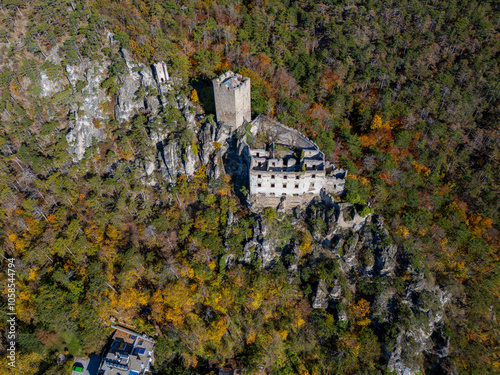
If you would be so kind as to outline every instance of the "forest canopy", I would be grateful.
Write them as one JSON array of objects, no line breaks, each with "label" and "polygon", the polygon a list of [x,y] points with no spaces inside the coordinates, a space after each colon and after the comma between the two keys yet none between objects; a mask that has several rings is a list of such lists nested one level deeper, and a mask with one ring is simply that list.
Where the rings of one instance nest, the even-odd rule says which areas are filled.
[{"label": "forest canopy", "polygon": [[[500,112],[499,51],[499,2],[462,0],[442,1],[200,1],[6,0],[0,6],[0,239],[4,256],[17,258],[19,374],[26,369],[51,374],[67,373],[68,367],[56,365],[57,353],[78,356],[100,353],[111,333],[112,317],[156,338],[156,369],[163,374],[209,373],[214,364],[223,365],[235,358],[250,372],[264,366],[271,373],[383,374],[388,370],[384,349],[393,344],[397,330],[419,323],[425,313],[410,310],[402,301],[414,275],[421,274],[453,295],[444,312],[443,334],[450,338],[449,355],[443,359],[428,353],[420,359],[425,373],[493,374],[499,372],[499,271],[499,125]],[[395,244],[404,252],[404,262],[415,274],[399,272],[390,283],[357,275],[342,276],[335,261],[314,262],[315,230],[324,230],[327,224],[315,217],[297,230],[291,217],[280,217],[271,211],[259,219],[249,211],[229,175],[211,179],[202,165],[191,178],[178,175],[174,183],[144,184],[141,162],[157,150],[147,142],[152,133],[163,132],[197,154],[201,145],[171,95],[157,120],[145,109],[130,121],[119,122],[113,110],[127,64],[121,51],[130,51],[134,60],[147,66],[160,61],[166,62],[177,92],[187,98],[204,118],[198,125],[213,124],[214,105],[209,80],[230,69],[252,79],[252,114],[265,113],[313,138],[329,160],[348,171],[344,200],[382,215],[389,233],[380,241]],[[98,109],[111,118],[93,123],[106,137],[92,145],[78,163],[72,158],[66,136],[88,91],[88,81],[68,84],[68,65],[109,62],[101,87],[109,98],[109,106]],[[258,220],[264,220],[283,243],[282,254],[268,270],[257,262],[232,264],[230,259],[240,259]],[[346,299],[338,309],[346,312],[347,323],[341,322],[331,309],[312,309],[311,305],[320,280],[338,278]],[[374,314],[376,295],[392,289],[397,303],[390,312],[393,321],[378,321]],[[295,244],[300,248],[299,273],[291,282],[287,271],[293,258],[285,244]],[[42,95],[44,76],[62,86],[52,97]],[[160,94],[151,85],[132,93],[139,100]],[[438,303],[422,291],[414,300],[427,306]],[[6,298],[3,294],[0,311],[5,339]]]}]

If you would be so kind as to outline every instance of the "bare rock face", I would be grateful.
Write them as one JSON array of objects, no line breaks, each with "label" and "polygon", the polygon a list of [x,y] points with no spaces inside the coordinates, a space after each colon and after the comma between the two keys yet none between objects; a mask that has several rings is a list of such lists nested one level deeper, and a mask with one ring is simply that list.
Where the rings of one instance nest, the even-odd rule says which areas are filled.
[{"label": "bare rock face", "polygon": [[418,364],[412,363],[407,363],[402,357],[402,353],[403,347],[412,344],[406,339],[403,344],[403,335],[398,335],[396,342],[396,349],[391,354],[390,359],[388,365],[389,369],[400,375],[415,375],[420,373],[420,368]]},{"label": "bare rock face", "polygon": [[325,285],[325,284],[324,280],[321,280],[318,285],[317,288],[315,298],[312,304],[312,307],[316,309],[321,308],[326,309],[328,306],[328,291]]},{"label": "bare rock face", "polygon": [[[327,287],[325,280],[320,280],[316,290],[316,294],[312,306],[314,308],[320,308],[325,309],[332,306],[337,306],[338,303],[343,299],[342,294],[342,289],[338,279],[336,279],[333,284],[333,287],[330,283],[330,287]],[[338,314],[342,315],[345,311],[339,312],[338,310]]]},{"label": "bare rock face", "polygon": [[[97,63],[85,60],[81,64],[74,66],[66,66],[69,81],[79,104],[73,106],[70,124],[70,130],[67,135],[67,140],[70,147],[69,152],[73,154],[74,161],[80,161],[84,156],[85,150],[91,146],[94,141],[103,141],[106,137],[104,129],[107,122],[112,119],[114,106],[114,118],[120,122],[131,121],[135,115],[148,111],[153,117],[157,115],[162,105],[158,92],[166,93],[170,87],[166,84],[157,82],[150,67],[143,64],[133,62],[129,51],[122,49],[121,52],[126,64],[126,71],[120,78],[116,103],[111,103],[112,99],[101,85],[104,80],[108,78],[109,62]],[[52,82],[44,71],[41,70],[42,96],[52,96],[65,88],[61,83]],[[188,171],[192,171],[195,160],[187,151],[186,167]],[[146,164],[146,174],[151,176],[155,167],[155,160],[149,160]],[[81,93],[77,91],[76,86],[79,81],[86,84]],[[139,96],[138,91],[143,86],[147,96]],[[110,32],[108,36],[111,45],[115,43],[113,36]],[[159,140],[153,137],[151,143],[153,147]],[[158,94],[150,94],[149,90],[156,90]],[[168,169],[176,169],[176,165],[170,165]],[[163,135],[163,140],[169,135]],[[54,57],[56,64],[58,59]],[[57,51],[53,53],[57,56]]]},{"label": "bare rock face", "polygon": [[50,50],[47,56],[47,60],[48,60],[55,64],[60,64],[62,61],[61,57],[59,57],[59,46],[57,45]]},{"label": "bare rock face", "polygon": [[[343,237],[343,234],[349,231],[353,232],[357,232],[361,231],[363,227],[371,222],[372,215],[370,214],[364,217],[359,214],[351,203],[345,202],[335,202],[332,196],[322,191],[318,200],[308,207],[309,216],[313,216],[313,222],[326,224],[312,228],[312,233],[316,241],[321,242],[326,248],[332,244],[336,243],[335,238],[339,236]],[[326,228],[325,232],[319,231],[320,227]]]},{"label": "bare rock face", "polygon": [[228,149],[227,139],[231,137],[231,128],[225,125],[217,125],[214,123],[207,123],[205,127],[198,134],[199,143],[201,147],[200,152],[200,157],[201,163],[210,167],[207,172],[209,178],[218,179],[224,172],[224,166],[223,159]]},{"label": "bare rock face", "polygon": [[155,96],[148,96],[146,99],[145,104],[146,102],[146,109],[154,116],[156,116],[161,106],[160,100]]},{"label": "bare rock face", "polygon": [[70,83],[75,86],[78,81],[86,81],[87,85],[82,92],[82,103],[74,109],[74,120],[70,121],[70,130],[66,136],[69,146],[69,152],[74,155],[73,158],[76,162],[82,159],[87,148],[91,146],[94,139],[101,142],[105,139],[104,124],[110,116],[103,110],[110,99],[101,87],[101,83],[105,78],[106,67],[102,65],[88,62],[76,66],[67,66],[66,69]]},{"label": "bare rock face", "polygon": [[49,78],[45,70],[40,70],[40,83],[41,89],[40,96],[45,97],[50,97],[64,89],[64,87],[61,81],[61,80],[54,81]]},{"label": "bare rock face", "polygon": [[378,260],[381,268],[380,273],[382,275],[393,275],[395,267],[395,256],[397,251],[397,247],[395,245],[391,245],[384,248],[383,249],[381,254]]},{"label": "bare rock face", "polygon": [[195,167],[199,160],[198,156],[193,154],[192,146],[190,145],[185,148],[182,148],[178,139],[172,138],[172,139],[162,142],[158,146],[159,152],[158,156],[159,160],[159,168],[167,181],[172,184],[176,184],[177,175],[184,174],[188,177],[194,176]]},{"label": "bare rock face", "polygon": [[[346,296],[360,287],[360,277],[364,278],[364,287],[370,284],[372,299],[369,319],[380,329],[389,326],[396,333],[392,340],[388,340],[385,349],[389,369],[400,375],[415,375],[421,373],[423,366],[423,352],[441,359],[449,355],[449,339],[443,333],[444,307],[452,296],[435,284],[432,278],[420,271],[416,271],[408,261],[408,257],[404,249],[393,244],[388,232],[383,225],[384,219],[377,215],[370,215],[364,218],[357,214],[353,206],[347,203],[337,203],[327,197],[322,197],[321,202],[315,202],[306,210],[306,219],[316,242],[322,245],[324,253],[337,260],[339,267],[335,274],[335,279],[323,279],[319,282],[312,304],[313,308],[328,309],[337,314],[337,319],[341,322],[349,319],[346,308],[353,301],[347,301]],[[395,283],[397,275],[405,274],[408,280],[404,287]],[[342,286],[350,289],[343,293]],[[338,280],[343,280],[341,285]]]},{"label": "bare rock face", "polygon": [[443,337],[441,331],[444,307],[451,298],[451,294],[444,291],[438,286],[434,285],[422,275],[418,275],[415,280],[408,288],[402,303],[408,307],[405,313],[405,319],[408,323],[402,326],[396,338],[396,342],[393,347],[386,348],[389,369],[399,374],[412,375],[420,373],[421,369],[421,354],[425,352],[444,359],[449,353],[449,338]]},{"label": "bare rock face", "polygon": [[342,294],[342,290],[340,285],[337,279],[329,294],[329,296],[330,300],[334,302],[338,302]]},{"label": "bare rock face", "polygon": [[[68,82],[65,76],[57,80],[51,80],[48,76],[46,70],[40,70],[40,83],[41,89],[40,96],[45,97],[52,96],[58,92],[64,90],[64,87]],[[51,49],[47,56],[47,60],[55,64],[61,64],[61,59],[58,54],[59,48],[57,45]]]},{"label": "bare rock face", "polygon": [[213,154],[214,156],[213,160],[212,167],[209,171],[208,176],[215,179],[219,178],[225,173],[225,169],[223,161],[224,156],[226,153],[229,145],[226,140],[230,137],[231,133],[231,128],[225,125],[221,125],[217,130],[216,136],[213,144],[215,149]]},{"label": "bare rock face", "polygon": [[281,254],[277,250],[278,242],[271,234],[271,229],[266,220],[261,216],[259,216],[253,230],[253,238],[248,241],[245,245],[243,253],[243,262],[248,264],[255,260],[260,260],[262,268],[269,268],[273,263],[275,258]]},{"label": "bare rock face", "polygon": [[157,114],[160,104],[158,97],[150,95],[142,99],[137,96],[137,92],[141,87],[148,88],[162,88],[164,85],[157,82],[150,67],[141,63],[137,63],[133,61],[128,50],[122,49],[120,50],[125,61],[127,70],[120,78],[120,84],[117,103],[115,110],[115,119],[122,122],[131,120],[133,116],[146,109],[150,111],[153,116]]},{"label": "bare rock face", "polygon": [[140,87],[143,79],[137,70],[146,68],[143,64],[136,64],[132,62],[130,54],[127,50],[123,49],[121,51],[126,63],[127,70],[120,78],[120,84],[118,92],[118,97],[117,104],[115,108],[115,117],[117,121],[122,122],[131,120],[133,116],[141,110],[145,110],[145,105],[143,100],[136,100],[138,99],[136,94]]},{"label": "bare rock face", "polygon": [[[208,120],[201,132],[199,128],[206,118],[196,113],[194,105],[182,94],[172,95],[172,84],[181,81],[168,75],[167,65],[162,61],[151,67],[134,61],[129,51],[120,48],[120,53],[124,63],[124,72],[118,78],[117,95],[113,96],[101,85],[110,77],[111,61],[106,59],[100,62],[85,60],[76,65],[65,66],[67,77],[52,81],[46,71],[40,71],[41,96],[52,97],[64,91],[63,98],[70,97],[72,102],[69,115],[69,128],[66,137],[69,146],[68,151],[73,157],[74,162],[82,161],[86,152],[92,145],[105,140],[107,136],[106,127],[112,119],[122,123],[133,121],[134,117],[140,114],[145,114],[150,122],[148,128],[150,151],[137,157],[135,164],[144,171],[142,182],[148,184],[158,183],[156,170],[169,182],[175,184],[178,174],[184,174],[188,177],[193,176],[200,163],[206,165],[209,178],[218,179],[225,173],[224,158],[229,146],[227,141],[232,136],[230,127],[222,125],[217,126],[213,121]],[[172,108],[181,111],[190,134],[196,134],[198,142],[191,143],[184,138],[182,142],[177,134],[171,133],[173,124],[163,124],[164,119],[157,116]],[[48,55],[47,59],[54,64],[61,64],[57,46]],[[114,48],[119,48],[112,33],[108,32],[107,37],[108,45]]]},{"label": "bare rock face", "polygon": [[217,129],[216,125],[212,123],[213,124],[207,124],[199,133],[198,137],[199,141],[202,146],[200,153],[200,159],[203,164],[208,164],[211,158],[211,157],[215,150],[215,146],[214,144],[217,137]]},{"label": "bare rock face", "polygon": [[340,261],[341,268],[344,272],[348,272],[352,269],[356,267],[358,264],[356,247],[358,246],[359,236],[356,232],[353,236],[348,238],[349,243],[345,243],[343,247],[345,248],[344,254],[341,258],[341,263]]},{"label": "bare rock face", "polygon": [[195,156],[191,145],[190,145],[185,149],[184,156],[184,170],[186,175],[189,176],[193,176],[195,172],[195,167],[199,160],[196,154]]}]

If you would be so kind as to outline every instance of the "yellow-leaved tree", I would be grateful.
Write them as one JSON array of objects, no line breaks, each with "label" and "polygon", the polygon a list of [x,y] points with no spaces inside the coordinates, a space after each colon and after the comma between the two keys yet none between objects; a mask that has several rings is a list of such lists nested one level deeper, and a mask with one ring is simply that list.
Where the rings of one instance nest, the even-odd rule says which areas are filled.
[{"label": "yellow-leaved tree", "polygon": [[0,357],[0,367],[1,369],[0,374],[26,375],[37,373],[39,367],[41,363],[43,358],[41,354],[35,352],[26,354],[21,352],[16,354],[15,367],[9,366],[9,360],[5,354]]},{"label": "yellow-leaved tree", "polygon": [[198,94],[196,89],[193,89],[191,96],[191,101],[195,103],[199,102],[199,99]]},{"label": "yellow-leaved tree", "polygon": [[357,304],[353,305],[351,308],[351,310],[354,316],[354,319],[358,325],[363,326],[370,324],[370,319],[365,316],[369,313],[370,309],[370,303],[364,299],[360,299]]},{"label": "yellow-leaved tree", "polygon": [[381,116],[377,115],[374,115],[372,119],[370,128],[372,131],[380,129],[383,125]]},{"label": "yellow-leaved tree", "polygon": [[155,320],[159,322],[165,321],[167,323],[171,323],[177,328],[181,327],[184,322],[186,317],[194,308],[195,302],[192,296],[192,291],[187,285],[180,281],[169,285],[162,290],[156,291],[151,300],[152,310],[152,314]]}]

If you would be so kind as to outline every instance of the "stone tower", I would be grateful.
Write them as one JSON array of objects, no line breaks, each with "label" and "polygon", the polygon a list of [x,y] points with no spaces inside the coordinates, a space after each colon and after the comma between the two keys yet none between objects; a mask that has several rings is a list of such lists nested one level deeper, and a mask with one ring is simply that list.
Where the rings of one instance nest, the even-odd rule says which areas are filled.
[{"label": "stone tower", "polygon": [[250,79],[229,71],[216,78],[213,81],[214,92],[216,111],[217,121],[225,123],[235,130],[245,123],[251,121],[251,112]]}]

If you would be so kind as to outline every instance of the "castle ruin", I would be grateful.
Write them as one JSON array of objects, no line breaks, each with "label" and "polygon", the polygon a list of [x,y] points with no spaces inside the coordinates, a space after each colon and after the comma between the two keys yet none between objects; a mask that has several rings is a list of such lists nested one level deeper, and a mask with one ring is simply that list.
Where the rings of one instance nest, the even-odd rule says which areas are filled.
[{"label": "castle ruin", "polygon": [[153,69],[156,76],[157,81],[163,84],[167,83],[169,80],[169,74],[168,72],[166,63],[163,62],[153,63]]},{"label": "castle ruin", "polygon": [[261,114],[250,122],[250,79],[228,72],[213,80],[217,120],[230,126],[238,138],[238,152],[242,162],[247,165],[249,193],[247,200],[252,210],[259,211],[266,207],[280,208],[288,211],[296,207],[305,207],[321,193],[340,194],[344,190],[346,171],[336,168],[325,159],[325,155],[314,142],[295,129],[288,127],[269,117]]}]

